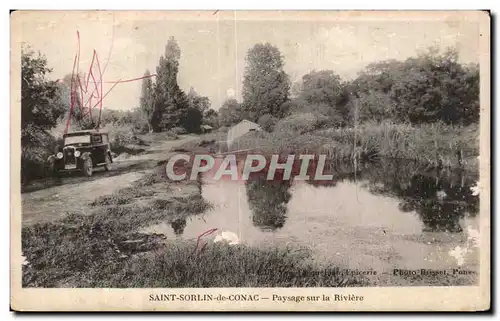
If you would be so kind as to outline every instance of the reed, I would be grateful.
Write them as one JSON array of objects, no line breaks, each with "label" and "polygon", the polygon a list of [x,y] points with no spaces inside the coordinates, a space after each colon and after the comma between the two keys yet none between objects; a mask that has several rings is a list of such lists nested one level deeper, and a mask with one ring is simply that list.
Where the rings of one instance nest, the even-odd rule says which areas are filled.
[{"label": "reed", "polygon": [[251,132],[237,139],[233,145],[236,149],[249,149],[266,154],[278,153],[282,154],[303,153],[326,154],[328,158],[334,161],[344,161],[356,159],[370,159],[376,157],[386,157],[418,161],[430,167],[447,168],[464,167],[471,169],[477,169],[477,157],[479,153],[479,130],[477,125],[471,125],[466,127],[447,125],[439,123],[414,126],[407,124],[384,123],[380,124],[366,123],[353,128],[322,128],[304,132],[288,124],[292,131],[282,130],[270,133],[262,132]]}]

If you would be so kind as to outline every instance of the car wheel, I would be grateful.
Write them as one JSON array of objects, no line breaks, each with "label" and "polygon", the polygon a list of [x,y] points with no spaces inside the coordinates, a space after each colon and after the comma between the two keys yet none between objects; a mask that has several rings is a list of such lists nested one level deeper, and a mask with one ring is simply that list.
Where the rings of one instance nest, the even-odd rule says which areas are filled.
[{"label": "car wheel", "polygon": [[84,175],[88,177],[92,176],[93,169],[92,162],[91,158],[88,158],[84,161],[83,166],[83,171]]},{"label": "car wheel", "polygon": [[104,167],[106,171],[110,171],[112,167],[111,162],[112,164],[111,159],[109,154],[106,154],[105,159],[105,165]]}]

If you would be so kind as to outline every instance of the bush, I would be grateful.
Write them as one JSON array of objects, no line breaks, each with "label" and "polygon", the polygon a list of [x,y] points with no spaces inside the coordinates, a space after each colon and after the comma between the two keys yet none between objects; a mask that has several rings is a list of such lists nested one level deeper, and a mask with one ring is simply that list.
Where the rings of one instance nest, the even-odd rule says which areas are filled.
[{"label": "bush", "polygon": [[258,123],[264,130],[269,132],[273,131],[275,125],[278,120],[277,118],[269,114],[264,114],[259,118]]},{"label": "bush", "polygon": [[126,145],[139,143],[140,141],[135,134],[134,130],[132,125],[127,125],[107,124],[103,130],[108,132],[111,146],[112,150],[121,150],[119,149],[126,146]]},{"label": "bush", "polygon": [[22,131],[22,136],[23,142],[21,146],[21,178],[23,185],[33,179],[45,177],[48,174],[47,169],[47,158],[54,153],[57,145],[60,144],[62,139],[57,139],[48,132],[29,125]]},{"label": "bush", "polygon": [[325,126],[328,122],[328,118],[322,115],[314,113],[298,113],[287,117],[277,122],[275,126],[274,131],[276,133],[288,134],[293,133],[294,135],[298,135],[313,131],[321,128]]}]

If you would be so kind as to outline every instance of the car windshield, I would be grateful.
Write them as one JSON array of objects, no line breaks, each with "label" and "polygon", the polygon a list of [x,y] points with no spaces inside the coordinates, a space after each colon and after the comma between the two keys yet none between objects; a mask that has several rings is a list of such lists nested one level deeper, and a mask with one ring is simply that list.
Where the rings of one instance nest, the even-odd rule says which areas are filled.
[{"label": "car windshield", "polygon": [[67,136],[64,141],[64,146],[71,145],[90,144],[90,135],[81,135],[77,136]]}]

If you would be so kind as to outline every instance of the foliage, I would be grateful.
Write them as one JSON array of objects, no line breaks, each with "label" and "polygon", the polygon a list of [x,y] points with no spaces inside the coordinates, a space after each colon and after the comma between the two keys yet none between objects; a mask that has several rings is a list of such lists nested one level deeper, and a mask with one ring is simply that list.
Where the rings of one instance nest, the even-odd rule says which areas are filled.
[{"label": "foliage", "polygon": [[152,117],[152,129],[156,132],[169,129],[179,125],[188,107],[188,103],[186,95],[180,88],[177,82],[177,76],[179,69],[180,49],[175,39],[171,37],[166,45],[165,54],[161,56],[156,71],[156,84],[154,88],[154,107]]},{"label": "foliage", "polygon": [[152,120],[154,108],[154,101],[153,82],[150,76],[149,70],[146,70],[144,75],[145,77],[142,82],[141,90],[140,103],[140,109],[144,116],[147,121],[148,127],[148,132],[152,130]]},{"label": "foliage", "polygon": [[48,130],[56,124],[57,120],[65,111],[65,107],[60,97],[60,89],[56,82],[48,80],[47,75],[52,71],[47,66],[47,59],[39,53],[35,53],[28,47],[22,49],[21,65],[22,69],[21,71],[22,81],[21,91],[22,96],[21,106],[22,110],[21,115],[21,128],[26,128],[29,124],[40,129]]},{"label": "foliage", "polygon": [[305,103],[310,106],[321,106],[321,113],[327,116],[334,117],[345,117],[346,111],[344,108],[348,97],[345,87],[340,77],[331,70],[313,71],[303,76],[300,91],[297,99]]},{"label": "foliage", "polygon": [[123,124],[119,124],[115,123],[116,124],[107,124],[104,128],[105,131],[109,133],[109,137],[111,148],[113,152],[120,153],[121,149],[126,146],[130,144],[134,144],[138,142],[138,139],[134,132],[132,125],[128,124],[127,125]]},{"label": "foliage", "polygon": [[202,111],[197,108],[189,107],[185,112],[180,122],[180,123],[184,129],[185,128],[188,132],[193,133],[200,133],[200,126],[202,123],[203,115]]},{"label": "foliage", "polygon": [[243,84],[243,108],[247,114],[248,119],[252,121],[257,121],[262,115],[267,114],[277,117],[281,117],[280,106],[288,100],[290,85],[289,77],[283,70],[284,65],[283,58],[278,48],[268,43],[264,44],[255,44],[248,52],[246,58],[247,63],[245,68]]},{"label": "foliage", "polygon": [[[479,134],[477,125],[471,125],[467,127],[448,125],[441,123],[416,125],[402,124],[397,124],[386,122],[380,124],[372,122],[359,125],[356,129],[352,128],[328,129],[317,131],[313,134],[332,140],[335,144],[343,146],[351,146],[351,153],[380,156],[418,161],[431,167],[462,167],[473,168],[478,164],[476,159],[479,154],[479,146],[478,142]],[[352,150],[355,145],[358,150]]]},{"label": "foliage", "polygon": [[199,133],[203,118],[205,112],[209,109],[210,105],[210,100],[206,97],[201,96],[197,94],[192,86],[186,98],[187,100],[187,108],[184,112],[180,120],[179,124],[186,129],[189,133]]},{"label": "foliage", "polygon": [[230,98],[226,100],[223,104],[219,110],[219,122],[220,126],[230,127],[244,119],[244,115],[242,107],[240,103],[235,99]]},{"label": "foliage", "polygon": [[211,104],[209,99],[208,98],[208,97],[201,96],[195,91],[193,87],[191,87],[189,93],[188,92],[187,97],[188,103],[190,108],[194,108],[199,110],[202,114],[205,114],[209,109]]},{"label": "foliage", "polygon": [[26,182],[36,176],[41,175],[44,170],[44,165],[47,158],[52,152],[55,143],[54,138],[47,132],[57,124],[57,120],[63,115],[66,108],[61,98],[61,89],[55,81],[48,80],[47,75],[52,71],[47,66],[47,58],[40,53],[36,53],[28,47],[23,47],[21,57],[21,144],[22,148],[21,155],[21,173],[22,181]]},{"label": "foliage", "polygon": [[[61,98],[67,109],[71,111],[71,115],[68,113],[67,117],[71,117],[71,121],[70,125],[78,127],[80,129],[89,129],[95,127],[92,121],[87,120],[83,112],[83,102],[78,89],[79,83],[78,79],[83,78],[83,75],[66,74],[59,83]],[[71,109],[71,104],[73,104],[73,108]]]},{"label": "foliage", "polygon": [[477,157],[479,153],[479,127],[475,124],[464,127],[440,123],[416,125],[391,123],[385,122],[381,124],[373,122],[361,124],[355,128],[344,127],[338,128],[324,127],[325,119],[314,115],[298,114],[279,121],[271,134],[261,131],[248,133],[236,139],[233,145],[240,149],[247,149],[267,155],[272,154],[296,154],[300,153],[325,154],[331,159],[339,162],[356,159],[371,160],[381,157],[395,158],[416,161],[429,167],[448,168],[463,168],[477,171]]},{"label": "foliage", "polygon": [[269,114],[263,114],[259,119],[257,123],[265,130],[270,132],[273,131],[275,125],[278,120],[277,118]]},{"label": "foliage", "polygon": [[213,128],[219,128],[219,114],[216,110],[212,109],[208,109],[205,113],[202,123],[210,126]]},{"label": "foliage", "polygon": [[364,92],[359,92],[357,97],[348,103],[349,112],[348,119],[352,125],[357,121],[359,123],[370,121],[382,122],[382,121],[394,118],[395,103],[394,102],[389,95],[381,91],[371,90]]},{"label": "foliage", "polygon": [[279,132],[286,134],[300,135],[318,129],[322,128],[327,122],[327,118],[321,114],[309,113],[302,113],[300,114],[294,114],[277,122],[274,131]]},{"label": "foliage", "polygon": [[[351,108],[359,108],[358,113],[359,119],[374,119],[379,121],[383,119],[390,119],[400,122],[410,122],[414,124],[429,123],[440,121],[449,124],[470,124],[478,121],[479,113],[479,71],[477,66],[464,66],[458,63],[458,55],[456,50],[449,49],[442,53],[433,47],[416,57],[402,61],[387,61],[370,64],[363,73],[349,85],[349,89],[355,97],[355,103],[351,104]],[[351,109],[351,122],[353,113]]]}]

